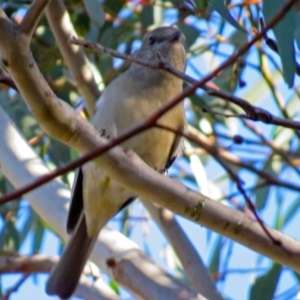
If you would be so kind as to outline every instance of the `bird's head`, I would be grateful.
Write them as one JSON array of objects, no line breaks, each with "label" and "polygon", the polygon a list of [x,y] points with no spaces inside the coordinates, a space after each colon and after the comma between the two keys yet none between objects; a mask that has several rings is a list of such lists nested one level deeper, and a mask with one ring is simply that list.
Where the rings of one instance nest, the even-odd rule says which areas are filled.
[{"label": "bird's head", "polygon": [[174,27],[160,27],[146,34],[143,39],[141,48],[139,52],[139,57],[144,57],[149,60],[155,58],[158,52],[166,60],[175,68],[182,72],[185,70],[186,62],[186,54],[184,45],[185,41],[185,37],[180,30]]}]

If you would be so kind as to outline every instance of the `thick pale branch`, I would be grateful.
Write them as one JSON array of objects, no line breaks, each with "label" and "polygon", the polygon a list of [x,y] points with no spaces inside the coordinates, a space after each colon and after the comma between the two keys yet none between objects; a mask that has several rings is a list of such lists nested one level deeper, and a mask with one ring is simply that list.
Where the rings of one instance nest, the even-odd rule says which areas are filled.
[{"label": "thick pale branch", "polygon": [[[221,90],[214,84],[211,81],[206,84],[201,86],[209,95],[218,97],[225,100],[238,106],[244,110],[245,114],[237,115],[231,115],[230,117],[239,117],[252,120],[253,121],[260,121],[267,124],[272,124],[286,127],[299,130],[300,128],[300,122],[295,121],[293,120],[280,118],[275,116],[265,109],[255,106],[243,99]],[[89,49],[107,53],[114,57],[119,58],[133,62],[144,66],[153,69],[162,69],[168,72],[190,84],[197,84],[197,80],[191,77],[186,74],[175,69],[161,56],[158,53],[157,57],[157,61],[146,62],[138,58],[133,55],[127,55],[93,42],[82,40],[72,37],[71,42],[72,43],[77,45],[81,45]],[[223,114],[223,116],[228,117],[227,115]]]},{"label": "thick pale branch", "polygon": [[29,39],[30,40],[35,30],[41,16],[45,8],[50,1],[51,0],[34,0],[29,7],[20,25],[20,29]]},{"label": "thick pale branch", "polygon": [[77,127],[76,116],[74,119],[74,110],[66,103],[58,99],[49,86],[40,72],[28,48],[30,39],[25,35],[9,21],[0,7],[0,40],[4,40],[7,42],[1,44],[0,53],[3,63],[10,74],[19,91],[24,99],[30,99],[27,103],[36,117],[46,132],[50,132],[53,137],[61,140],[70,141],[74,136]]},{"label": "thick pale branch", "polygon": [[6,252],[0,252],[0,274],[15,273],[28,273],[26,274],[33,273],[49,273],[51,269],[58,261],[58,257],[51,257],[43,255],[35,255],[27,257],[19,254],[15,254]]},{"label": "thick pale branch", "polygon": [[[180,286],[183,284],[178,284],[172,291],[168,288],[157,291],[155,289],[155,285],[163,280],[161,272],[157,269],[152,268],[152,261],[145,255],[136,257],[134,260],[132,256],[135,253],[130,253],[132,254],[118,261],[111,260],[109,263],[111,267],[114,277],[118,281],[127,282],[131,282],[134,277],[134,291],[141,295],[143,299],[162,299],[160,300],[171,299],[178,300],[185,299],[206,300],[208,299],[200,295],[194,296],[193,298]],[[137,264],[133,262],[137,259],[141,259],[143,262],[143,269],[146,271],[138,277],[135,276],[136,272]],[[147,291],[143,288],[143,284],[144,280],[149,277],[153,280],[147,282],[148,286],[153,292],[150,298]],[[169,279],[164,277],[168,287],[171,283],[170,279],[172,278],[171,275]]]},{"label": "thick pale branch", "polygon": [[93,114],[95,102],[100,97],[100,92],[98,84],[95,80],[90,63],[81,47],[76,46],[69,43],[69,39],[74,36],[77,36],[69,15],[62,0],[52,0],[46,9],[46,16],[52,31],[54,35],[64,59],[76,83],[76,86],[79,92],[85,101],[86,107],[90,115]]},{"label": "thick pale branch", "polygon": [[4,68],[0,67],[0,83],[1,83],[16,90],[17,90],[17,88],[14,83],[10,76],[5,70]]},{"label": "thick pale branch", "polygon": [[[119,148],[115,148],[93,161],[106,172],[112,178],[133,191],[146,201],[154,201],[174,212],[207,227],[283,264],[287,265],[300,273],[300,243],[273,229],[269,229],[270,234],[280,243],[275,245],[266,235],[259,224],[242,213],[234,210],[188,189],[178,182],[160,175],[149,167],[130,151],[125,151]],[[0,39],[6,38],[6,43],[1,45],[0,51],[2,58],[6,61],[7,67],[22,95],[34,113],[38,120],[48,132],[71,146],[84,153],[103,145],[103,141],[92,126],[75,116],[71,108],[57,99],[44,80],[27,49],[20,49],[17,36],[13,36],[12,28],[0,12]],[[241,49],[225,63],[213,72],[202,81],[191,87],[159,111],[149,122],[163,114],[186,96],[195,91],[197,87],[208,81],[250,48],[260,36],[258,36]],[[292,0],[285,5],[285,10],[292,5]],[[64,135],[57,132],[67,131]]]},{"label": "thick pale branch", "polygon": [[80,298],[80,299],[97,300],[120,300],[121,298],[104,282],[102,278],[98,279],[96,282],[92,282],[85,276],[81,276],[80,280],[74,293],[74,296]]},{"label": "thick pale branch", "polygon": [[204,296],[211,300],[219,300],[223,299],[216,288],[215,283],[200,256],[176,220],[174,214],[170,211],[153,204],[153,203],[144,201],[144,204],[148,211],[166,236],[177,255],[194,288]]},{"label": "thick pale branch", "polygon": [[[52,257],[44,255],[36,254],[38,255],[27,256],[3,252],[0,255],[0,274],[7,274],[22,273],[26,274],[45,273],[49,273],[51,269],[58,261],[60,257]],[[116,300],[120,299],[116,293],[101,279],[100,279],[93,283],[87,279],[85,273],[81,277],[77,287],[73,296],[82,297],[85,299],[110,300]]]},{"label": "thick pale branch", "polygon": [[[160,289],[174,295],[178,289],[182,289],[193,298],[197,296],[195,292],[189,288],[183,285],[169,275],[152,261],[148,259],[146,264],[142,259],[147,256],[138,249],[136,244],[118,232],[105,227],[102,229],[91,255],[91,260],[97,264],[103,271],[114,276],[114,270],[112,265],[107,262],[133,259],[131,264],[137,272],[130,278],[119,277],[119,284],[124,286],[131,291],[135,291],[135,278],[143,276],[143,292],[149,295],[148,299],[154,299]],[[0,137],[1,150],[0,153],[0,163],[1,171],[12,183],[17,188],[26,184],[36,178],[50,172],[41,160],[28,145],[19,133],[2,109],[0,107],[0,130],[3,134]],[[70,193],[59,180],[54,180],[49,183],[29,193],[26,197],[37,213],[61,236],[67,240],[66,223]],[[159,276],[160,281],[155,281],[147,275],[149,268]],[[118,268],[118,272],[128,273],[129,270]],[[147,277],[151,284],[148,285]]]}]

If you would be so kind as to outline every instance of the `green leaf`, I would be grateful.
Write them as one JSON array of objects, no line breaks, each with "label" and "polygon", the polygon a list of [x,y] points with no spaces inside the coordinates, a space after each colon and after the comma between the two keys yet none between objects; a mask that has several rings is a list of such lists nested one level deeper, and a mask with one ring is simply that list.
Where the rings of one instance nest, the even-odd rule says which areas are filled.
[{"label": "green leaf", "polygon": [[5,236],[4,249],[7,250],[18,251],[20,246],[19,232],[18,231],[16,227],[15,221],[11,220],[7,221],[6,220],[5,229]]},{"label": "green leaf", "polygon": [[[296,70],[295,52],[294,45],[295,16],[295,12],[294,9],[290,9],[285,15],[273,29],[277,41],[278,51],[281,59],[283,70],[283,75],[286,82],[290,87],[294,84],[294,77]],[[278,0],[265,0],[263,3],[263,13],[267,23],[275,14],[279,12],[286,1]]]},{"label": "green leaf", "polygon": [[296,278],[299,283],[300,281],[300,274],[296,273],[297,272],[292,272],[292,273]]},{"label": "green leaf", "polygon": [[[256,189],[255,193],[255,197],[256,201],[255,202],[255,206],[258,211],[264,208],[267,202],[269,193],[270,191],[270,187],[268,186],[264,186]],[[257,185],[258,185],[264,181],[264,180],[259,179],[257,183]]]},{"label": "green leaf", "polygon": [[120,293],[119,286],[117,282],[113,280],[112,279],[109,283],[109,285],[118,295]]},{"label": "green leaf", "polygon": [[49,142],[48,153],[55,165],[60,166],[70,161],[71,157],[70,156],[70,149],[64,144],[52,138],[50,138]]},{"label": "green leaf", "polygon": [[32,253],[38,253],[40,251],[44,236],[45,232],[45,230],[44,226],[41,225],[40,222],[37,222],[36,227],[34,233],[32,248]]},{"label": "green leaf", "polygon": [[32,228],[36,220],[35,215],[32,211],[30,207],[28,207],[28,215],[26,220],[23,226],[20,230],[19,237],[20,235],[20,245],[22,245],[22,244],[28,235],[28,234]]},{"label": "green leaf", "polygon": [[[230,37],[230,41],[236,48],[240,47],[247,42],[248,38],[247,33],[243,32],[245,31],[235,30]],[[245,56],[249,53],[247,53],[243,56]]]},{"label": "green leaf", "polygon": [[197,94],[194,94],[189,97],[189,98],[193,106],[195,106],[194,109],[194,110],[197,115],[199,114],[201,117],[203,114],[202,109],[208,106],[209,101],[206,101],[207,97],[205,94],[202,98],[202,96],[198,96]]},{"label": "green leaf", "polygon": [[105,0],[103,4],[103,8],[105,12],[115,15],[119,13],[123,6],[123,1],[121,0],[112,0],[114,1],[109,0]]},{"label": "green leaf", "polygon": [[197,9],[203,9],[207,7],[208,5],[208,1],[206,0],[194,0],[195,6],[196,4]]},{"label": "green leaf", "polygon": [[300,11],[299,11],[295,13],[295,39],[297,43],[298,49],[299,51],[300,49]]},{"label": "green leaf", "polygon": [[216,240],[212,255],[209,266],[209,269],[211,273],[219,273],[220,262],[221,258],[221,249],[223,238],[222,236],[218,236],[217,240]]},{"label": "green leaf", "polygon": [[142,7],[141,16],[141,20],[142,28],[144,28],[145,29],[154,24],[154,14],[153,16],[154,10],[152,5],[146,5]]},{"label": "green leaf", "polygon": [[[256,208],[258,211],[264,208],[267,202],[270,191],[270,186],[267,185],[267,186],[260,187],[256,189],[255,194],[255,200],[256,198],[255,204]],[[276,175],[272,167],[271,162],[270,160],[267,160],[265,164],[262,166],[262,170],[266,171],[267,172],[271,175]],[[261,184],[265,182],[265,181],[263,178],[259,177],[256,184],[257,185],[259,186]]]},{"label": "green leaf", "polygon": [[[100,30],[100,34],[99,43],[105,46],[113,49],[117,49],[118,45],[122,43],[126,43],[129,39],[130,40],[134,33],[134,29],[129,25],[117,26],[113,26],[113,23],[109,21],[106,21]],[[113,66],[113,60],[111,56],[106,54],[101,54],[101,60],[99,65],[102,76],[107,75],[112,70]]]},{"label": "green leaf", "polygon": [[94,22],[97,26],[101,27],[103,24],[105,20],[105,14],[103,10],[101,5],[98,0],[84,0],[84,4],[88,14],[92,22]]},{"label": "green leaf", "polygon": [[282,211],[282,199],[284,198],[281,192],[280,193],[281,189],[277,189],[276,196],[277,200],[276,211],[273,221],[273,228],[280,230],[281,229],[283,224]]},{"label": "green leaf", "polygon": [[257,278],[252,286],[250,291],[250,295],[249,299],[252,300],[256,300],[261,299],[266,300],[273,299],[277,286],[279,279],[281,274],[282,266],[278,264],[273,264],[273,265],[269,271],[265,274],[264,275]]},{"label": "green leaf", "polygon": [[283,219],[283,225],[287,225],[292,219],[299,210],[300,208],[300,198],[298,198],[289,206],[285,215]]},{"label": "green leaf", "polygon": [[233,17],[228,10],[225,4],[225,1],[223,0],[211,0],[209,1],[208,10],[210,12],[215,11],[219,13],[221,16],[222,17],[235,28],[244,32],[247,32]]},{"label": "green leaf", "polygon": [[130,220],[130,212],[128,207],[122,211],[122,215],[120,225],[120,231],[126,236],[130,236],[131,231]]},{"label": "green leaf", "polygon": [[179,24],[178,27],[182,32],[185,36],[185,40],[187,50],[188,49],[194,44],[196,40],[199,36],[200,32],[193,26],[188,25],[184,24]]}]

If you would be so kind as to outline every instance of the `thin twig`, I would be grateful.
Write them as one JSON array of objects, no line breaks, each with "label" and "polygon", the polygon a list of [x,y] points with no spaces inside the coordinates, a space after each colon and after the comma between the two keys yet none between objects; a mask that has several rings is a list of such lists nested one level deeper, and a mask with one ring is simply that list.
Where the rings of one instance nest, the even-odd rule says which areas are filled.
[{"label": "thin twig", "polygon": [[[292,120],[283,119],[275,116],[266,110],[262,108],[254,106],[245,100],[241,98],[235,96],[224,91],[219,90],[214,84],[210,82],[205,85],[201,87],[210,95],[219,97],[237,105],[243,109],[247,113],[244,115],[239,115],[239,117],[246,118],[255,121],[260,121],[267,124],[272,124],[300,130],[300,123]],[[161,69],[166,71],[174,75],[188,83],[192,84],[196,84],[197,80],[174,68],[173,68],[171,64],[164,59],[164,57],[157,53],[158,61],[156,62],[146,62],[143,60],[138,58],[134,55],[128,55],[109,48],[103,46],[97,43],[85,40],[78,39],[74,37],[69,41],[74,44],[83,46],[88,49],[95,50],[109,54],[113,57],[122,59],[130,61],[144,66],[153,69]],[[231,117],[237,117],[232,115]]]},{"label": "thin twig", "polygon": [[[267,124],[272,124],[289,128],[300,130],[300,122],[295,121],[288,119],[283,119],[275,116],[268,111],[262,108],[251,105],[250,103],[243,99],[232,95],[224,91],[219,90],[212,82],[208,83],[206,80],[206,84],[198,87],[202,88],[210,95],[219,97],[237,105],[245,111],[246,115],[239,115],[239,117],[246,118],[255,121],[260,121]],[[152,69],[161,69],[166,71],[189,83],[194,85],[199,82],[195,79],[172,67],[172,65],[165,60],[164,57],[157,53],[158,61],[156,62],[146,62],[143,60],[139,59],[134,55],[127,55],[93,42],[79,39],[72,37],[73,38],[69,41],[74,44],[83,46],[88,49],[95,50],[106,53],[114,57],[130,61]],[[265,36],[269,26],[267,26],[257,35]]]},{"label": "thin twig", "polygon": [[[251,164],[247,164],[237,157],[232,154],[222,147],[218,147],[213,150],[207,152],[209,153],[213,153],[217,152],[221,158],[234,165],[248,170],[254,173],[262,178],[270,185],[281,186],[295,191],[300,192],[300,186],[296,184],[287,181],[283,181],[263,170],[258,169]],[[201,147],[206,150],[208,147],[213,149],[213,142],[209,142],[209,146],[207,141],[205,141],[199,136],[199,132],[191,126],[189,126],[188,130],[191,135],[197,140],[197,144]]]},{"label": "thin twig", "polygon": [[186,89],[158,110],[143,122],[116,138],[107,142],[106,144],[84,155],[76,160],[57,170],[47,175],[43,176],[31,183],[13,192],[3,195],[0,199],[0,205],[20,197],[24,194],[36,188],[69,171],[78,167],[104,153],[135,135],[149,128],[155,124],[158,119],[188,96],[195,92],[197,88],[202,87],[208,82],[215,77],[224,69],[236,61],[241,56],[245,53],[271,28],[285,15],[292,6],[296,0],[289,0],[283,7],[280,12],[276,14],[263,30],[263,31],[259,33],[251,40],[243,46],[217,68],[201,80]]},{"label": "thin twig", "polygon": [[21,279],[18,280],[11,288],[7,289],[7,291],[2,295],[1,300],[8,300],[12,294],[12,293],[17,292],[21,285],[27,280],[30,275],[31,274],[27,274],[23,276],[22,275]]},{"label": "thin twig", "polygon": [[235,174],[233,170],[225,164],[223,160],[220,156],[217,149],[212,147],[209,147],[205,144],[201,143],[201,146],[200,144],[197,140],[181,131],[176,130],[170,127],[156,123],[155,127],[169,131],[170,131],[178,135],[182,136],[198,145],[203,148],[215,158],[218,162],[226,171],[233,181],[236,182],[237,187],[240,192],[243,196],[249,208],[254,215],[256,219],[261,226],[263,230],[266,234],[273,242],[275,244],[280,245],[280,241],[275,239],[271,234],[264,224],[263,220],[261,219],[256,210],[255,206],[251,200],[247,195],[242,185],[243,181]]}]

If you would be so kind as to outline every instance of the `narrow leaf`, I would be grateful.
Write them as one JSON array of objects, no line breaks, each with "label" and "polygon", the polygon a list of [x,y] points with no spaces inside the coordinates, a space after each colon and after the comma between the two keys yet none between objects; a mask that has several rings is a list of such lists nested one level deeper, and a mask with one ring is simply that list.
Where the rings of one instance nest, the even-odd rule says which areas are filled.
[{"label": "narrow leaf", "polygon": [[195,27],[184,24],[179,24],[178,26],[179,28],[185,36],[186,42],[186,48],[189,49],[194,43],[199,36],[199,32]]},{"label": "narrow leaf", "polygon": [[233,17],[228,10],[225,4],[225,1],[221,0],[210,0],[209,2],[208,11],[213,12],[211,11],[215,11],[218,12],[221,16],[223,18],[234,27],[239,30],[246,32],[246,31]]},{"label": "narrow leaf", "polygon": [[[295,12],[292,8],[286,14],[280,21],[273,29],[277,41],[278,51],[279,55],[281,59],[283,70],[283,74],[285,82],[291,87],[294,82],[294,77],[296,70],[295,52],[294,45],[295,18]],[[276,13],[278,13],[286,1],[278,0],[265,0],[263,3],[263,11],[264,17],[267,23]]]},{"label": "narrow leaf", "polygon": [[298,198],[289,206],[285,215],[283,219],[283,225],[287,225],[292,219],[299,210],[300,206],[300,198]]},{"label": "narrow leaf", "polygon": [[215,244],[212,255],[211,260],[209,265],[209,269],[211,273],[219,273],[220,262],[221,256],[221,255],[222,237],[223,236],[219,236],[216,241]]},{"label": "narrow leaf", "polygon": [[273,265],[269,271],[265,274],[264,275],[257,278],[252,286],[250,291],[250,295],[249,299],[252,300],[262,299],[266,300],[273,299],[279,279],[281,274],[282,266],[278,264],[273,264]]},{"label": "narrow leaf", "polygon": [[93,23],[97,24],[100,28],[102,26],[105,20],[105,14],[99,1],[95,0],[84,0],[84,4],[88,14]]}]

